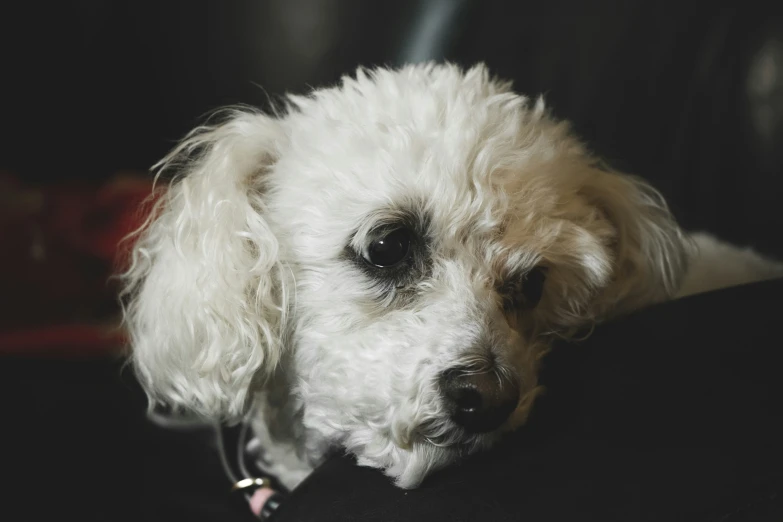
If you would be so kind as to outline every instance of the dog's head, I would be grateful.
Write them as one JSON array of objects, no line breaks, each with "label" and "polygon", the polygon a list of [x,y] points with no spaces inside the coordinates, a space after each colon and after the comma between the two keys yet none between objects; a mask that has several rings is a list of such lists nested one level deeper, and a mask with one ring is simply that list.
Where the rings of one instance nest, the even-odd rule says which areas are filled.
[{"label": "dog's head", "polygon": [[286,114],[277,118],[250,112],[231,113],[223,122],[194,131],[162,164],[180,173],[136,245],[133,268],[127,273],[128,316],[136,368],[153,399],[221,418],[241,416],[257,394],[283,370],[306,431],[354,453],[361,463],[385,469],[403,487],[416,486],[430,470],[492,442],[498,434],[524,422],[537,390],[536,369],[553,335],[564,335],[601,318],[665,298],[674,290],[685,265],[682,236],[660,197],[643,182],[603,169],[569,133],[567,125],[549,118],[542,104],[512,93],[508,84],[491,79],[483,66],[464,72],[455,67],[427,65],[359,73],[339,86],[292,99]]}]

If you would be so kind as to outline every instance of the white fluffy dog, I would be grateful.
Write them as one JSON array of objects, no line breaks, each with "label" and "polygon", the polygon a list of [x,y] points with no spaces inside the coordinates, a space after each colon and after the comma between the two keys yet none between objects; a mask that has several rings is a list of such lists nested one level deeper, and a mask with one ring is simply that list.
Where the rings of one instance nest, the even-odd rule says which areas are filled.
[{"label": "white fluffy dog", "polygon": [[[396,70],[361,71],[334,87],[291,98],[285,113],[274,117],[251,111],[232,111],[219,123],[196,129],[161,163],[160,170],[178,175],[137,241],[125,291],[135,367],[152,400],[212,418],[235,420],[249,415],[265,449],[265,465],[292,487],[332,448],[345,448],[363,465],[380,468],[403,488],[415,487],[431,471],[484,447],[525,421],[537,392],[536,369],[554,338],[568,336],[591,324],[674,296],[783,274],[782,266],[700,235],[695,242],[680,230],[660,196],[644,182],[607,169],[570,134],[568,124],[551,119],[542,103],[511,92],[510,84],[491,78],[483,65],[464,71],[453,65],[415,65]],[[689,261],[699,269],[687,280]]]}]

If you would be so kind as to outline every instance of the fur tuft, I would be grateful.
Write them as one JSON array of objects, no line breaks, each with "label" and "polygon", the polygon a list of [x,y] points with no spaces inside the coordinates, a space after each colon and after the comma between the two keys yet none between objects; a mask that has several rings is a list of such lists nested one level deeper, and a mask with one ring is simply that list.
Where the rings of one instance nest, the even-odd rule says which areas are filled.
[{"label": "fur tuft", "polygon": [[134,367],[150,395],[151,403],[161,402],[210,417],[235,418],[244,413],[252,381],[274,370],[283,349],[281,342],[288,297],[283,267],[278,260],[278,243],[263,217],[264,174],[277,155],[278,128],[275,122],[260,114],[231,112],[226,122],[194,130],[157,166],[157,176],[175,175],[169,191],[161,197],[150,221],[139,233],[130,268],[123,275],[126,318],[132,338]]}]

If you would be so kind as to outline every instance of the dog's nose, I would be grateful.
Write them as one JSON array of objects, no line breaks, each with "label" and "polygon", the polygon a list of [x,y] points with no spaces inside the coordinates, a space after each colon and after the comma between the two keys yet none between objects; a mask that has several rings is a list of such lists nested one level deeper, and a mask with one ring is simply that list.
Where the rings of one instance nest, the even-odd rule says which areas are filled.
[{"label": "dog's nose", "polygon": [[470,433],[483,433],[495,430],[503,423],[516,408],[519,398],[519,388],[516,382],[510,378],[503,377],[495,371],[474,372],[461,368],[452,368],[444,372],[441,377],[441,389],[444,399],[453,421]]}]

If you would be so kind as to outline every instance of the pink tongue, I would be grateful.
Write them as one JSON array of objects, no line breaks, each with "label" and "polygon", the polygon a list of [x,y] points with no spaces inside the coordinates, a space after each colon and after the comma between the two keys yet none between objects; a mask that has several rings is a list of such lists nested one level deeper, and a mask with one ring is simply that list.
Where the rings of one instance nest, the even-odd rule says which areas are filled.
[{"label": "pink tongue", "polygon": [[271,496],[275,494],[275,491],[267,487],[263,487],[256,490],[253,494],[249,501],[250,506],[251,510],[256,516],[260,516],[261,511],[263,507],[267,501]]}]

